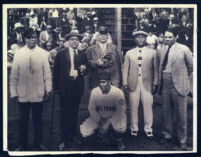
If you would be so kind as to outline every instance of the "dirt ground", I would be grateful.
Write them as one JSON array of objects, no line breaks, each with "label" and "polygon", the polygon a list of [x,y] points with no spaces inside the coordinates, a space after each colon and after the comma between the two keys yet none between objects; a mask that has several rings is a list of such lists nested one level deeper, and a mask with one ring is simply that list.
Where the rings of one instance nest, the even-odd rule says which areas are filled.
[{"label": "dirt ground", "polygon": [[[169,142],[163,145],[159,143],[159,139],[161,130],[161,126],[163,122],[161,120],[162,113],[161,112],[161,106],[155,99],[153,107],[154,117],[153,127],[154,139],[150,140],[146,138],[143,129],[143,114],[142,105],[140,105],[139,112],[139,126],[140,130],[139,135],[137,139],[133,139],[130,135],[129,122],[129,106],[127,111],[128,119],[128,127],[123,139],[126,147],[125,151],[180,151],[180,149],[177,145],[176,141]],[[56,97],[54,112],[53,133],[50,138],[51,124],[51,119],[52,111],[51,113],[52,106],[51,102],[44,104],[43,115],[44,131],[44,135],[43,140],[44,144],[49,150],[53,151],[57,151],[60,143],[60,114],[59,99]],[[13,104],[9,99],[8,104],[8,110],[13,113],[8,113],[9,117],[8,118],[8,150],[14,150],[18,144],[18,111],[17,104]],[[93,138],[86,140],[84,144],[79,146],[74,144],[65,151],[100,151],[102,150],[107,151],[111,151],[118,150],[112,145],[106,145],[99,143],[95,143],[96,139]],[[188,142],[189,150],[192,150],[193,137],[193,126],[192,128],[193,120],[193,110],[191,104],[188,107]],[[87,104],[82,104],[80,105],[78,125],[80,125],[89,115],[87,108]],[[33,137],[33,132],[32,121],[30,121],[29,130],[29,150],[34,150],[32,145]]]}]

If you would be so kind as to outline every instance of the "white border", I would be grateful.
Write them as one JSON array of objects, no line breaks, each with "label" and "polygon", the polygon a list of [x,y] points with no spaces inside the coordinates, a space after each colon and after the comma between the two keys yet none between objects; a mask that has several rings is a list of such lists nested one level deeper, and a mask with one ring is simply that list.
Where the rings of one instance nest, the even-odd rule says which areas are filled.
[{"label": "white border", "polygon": [[175,153],[173,154],[180,153],[196,153],[197,151],[197,5],[195,4],[30,4],[3,4],[3,11],[2,9],[3,15],[3,70],[3,106],[3,150],[8,152],[7,147],[7,126],[8,128],[7,121],[7,86],[7,31],[7,9],[10,8],[27,8],[27,6],[30,8],[194,8],[194,33],[193,31],[194,39],[194,50],[193,55],[194,53],[194,59],[193,64],[194,62],[193,84],[194,94],[193,92],[194,97],[193,102],[193,150],[191,151],[135,151],[75,151],[62,151],[64,152],[58,151],[49,151],[43,152],[33,151],[23,152],[9,151],[8,153],[11,155],[31,155],[54,154],[86,154],[90,153],[105,154],[115,154],[117,153],[122,154],[126,153],[139,154],[170,154]]}]

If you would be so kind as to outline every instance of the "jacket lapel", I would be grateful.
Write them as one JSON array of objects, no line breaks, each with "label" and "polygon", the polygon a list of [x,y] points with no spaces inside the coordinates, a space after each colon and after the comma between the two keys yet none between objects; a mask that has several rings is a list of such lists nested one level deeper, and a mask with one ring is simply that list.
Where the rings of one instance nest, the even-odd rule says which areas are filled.
[{"label": "jacket lapel", "polygon": [[65,48],[67,49],[63,52],[65,52],[65,57],[70,64],[70,59],[69,48]]},{"label": "jacket lapel", "polygon": [[183,54],[180,52],[181,46],[180,48],[177,42],[176,44],[173,51],[173,55],[171,63],[173,65],[177,59],[179,55]]}]

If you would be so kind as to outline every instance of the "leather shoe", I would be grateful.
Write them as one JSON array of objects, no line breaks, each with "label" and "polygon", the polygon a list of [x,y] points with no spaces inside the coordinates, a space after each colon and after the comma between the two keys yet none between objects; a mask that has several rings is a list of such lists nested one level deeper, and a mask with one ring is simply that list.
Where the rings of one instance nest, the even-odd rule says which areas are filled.
[{"label": "leather shoe", "polygon": [[131,130],[131,134],[133,137],[137,137],[138,135],[138,131],[134,131],[136,130],[132,131]]},{"label": "leather shoe", "polygon": [[120,152],[121,151],[125,150],[125,146],[123,142],[122,141],[118,141],[117,144],[117,148]]},{"label": "leather shoe", "polygon": [[59,148],[58,146],[59,151],[64,151],[66,146],[65,145],[64,141],[63,143],[59,144]]},{"label": "leather shoe", "polygon": [[187,150],[188,148],[186,143],[182,143],[181,142],[180,147],[182,150]]},{"label": "leather shoe", "polygon": [[153,134],[150,130],[149,132],[145,132],[146,134],[146,136],[147,138],[152,140],[153,138]]},{"label": "leather shoe", "polygon": [[160,144],[163,144],[171,140],[172,139],[168,139],[164,137],[161,137],[159,141]]}]

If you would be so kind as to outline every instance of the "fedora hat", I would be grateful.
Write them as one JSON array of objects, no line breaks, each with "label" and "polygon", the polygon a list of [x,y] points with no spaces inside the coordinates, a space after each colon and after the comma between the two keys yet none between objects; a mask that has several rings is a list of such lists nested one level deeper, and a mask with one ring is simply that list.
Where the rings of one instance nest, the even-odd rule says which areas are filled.
[{"label": "fedora hat", "polygon": [[68,40],[69,40],[70,37],[75,36],[76,36],[81,40],[83,36],[80,34],[79,33],[77,30],[72,30],[69,34],[65,35],[65,39]]},{"label": "fedora hat", "polygon": [[17,28],[23,28],[24,27],[21,23],[17,22],[19,23],[15,23],[14,28],[15,31]]},{"label": "fedora hat", "polygon": [[132,34],[134,37],[138,35],[141,35],[148,36],[148,33],[143,30],[141,30],[135,29]]}]

